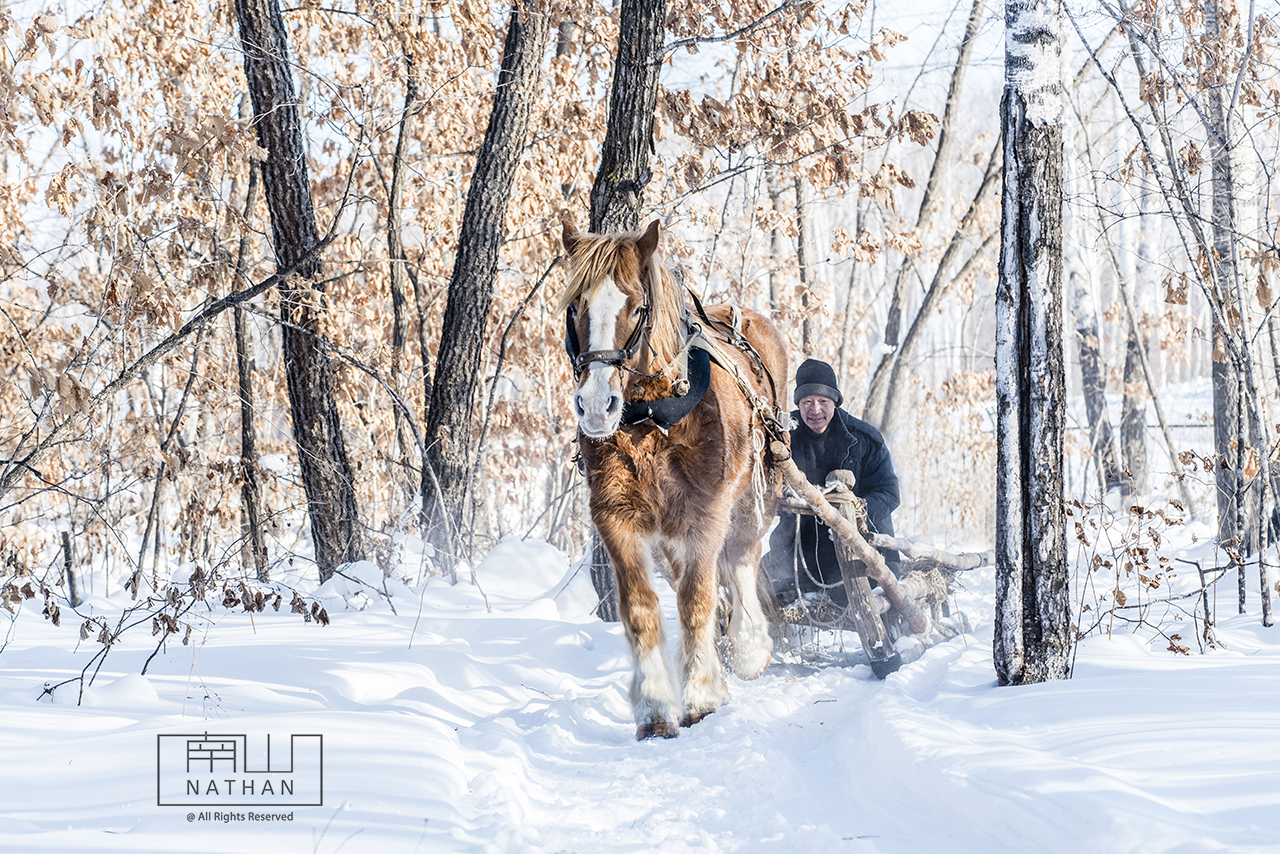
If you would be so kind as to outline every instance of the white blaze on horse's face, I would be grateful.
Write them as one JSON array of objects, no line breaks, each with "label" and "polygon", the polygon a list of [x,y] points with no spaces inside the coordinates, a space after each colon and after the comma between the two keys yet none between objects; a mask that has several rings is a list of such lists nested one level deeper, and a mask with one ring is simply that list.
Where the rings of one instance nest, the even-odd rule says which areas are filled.
[{"label": "white blaze on horse's face", "polygon": [[[575,393],[574,403],[581,431],[591,438],[607,438],[618,429],[622,414],[622,397],[619,371],[612,365],[602,362],[593,362],[588,365],[585,379]],[[620,346],[616,341],[617,322],[627,303],[627,296],[610,277],[598,287],[586,311],[589,322],[589,341],[583,352],[614,349]]]}]

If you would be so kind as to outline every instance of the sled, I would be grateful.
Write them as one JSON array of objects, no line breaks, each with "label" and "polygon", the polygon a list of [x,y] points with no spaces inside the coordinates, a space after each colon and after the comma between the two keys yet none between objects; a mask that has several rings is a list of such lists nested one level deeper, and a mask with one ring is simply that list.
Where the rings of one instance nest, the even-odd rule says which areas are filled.
[{"label": "sled", "polygon": [[[866,662],[881,680],[922,654],[926,648],[969,629],[964,614],[950,615],[947,604],[957,574],[993,563],[993,552],[953,554],[911,540],[868,532],[859,523],[859,515],[865,515],[861,499],[853,493],[854,475],[844,469],[832,472],[824,489],[810,484],[781,443],[775,443],[771,450],[790,492],[779,505],[779,512],[816,516],[830,528],[836,538],[836,550],[849,606],[836,625],[857,632]],[[895,549],[904,557],[903,577],[895,577],[877,548]],[[813,623],[803,596],[798,607],[783,615],[789,623]],[[912,643],[897,643],[902,637],[909,637]],[[870,587],[873,580],[879,584],[879,590]]]}]

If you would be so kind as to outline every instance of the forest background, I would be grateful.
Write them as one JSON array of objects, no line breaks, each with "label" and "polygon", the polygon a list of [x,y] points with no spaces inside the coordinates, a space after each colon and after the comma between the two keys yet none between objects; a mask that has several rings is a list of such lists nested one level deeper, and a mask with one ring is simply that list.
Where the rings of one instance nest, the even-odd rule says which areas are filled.
[{"label": "forest background", "polygon": [[[566,214],[585,224],[605,130],[621,18],[610,5],[529,3],[517,9],[475,2],[306,4],[281,9],[305,147],[321,271],[306,278],[272,279],[283,262],[258,176],[271,155],[256,137],[235,3],[180,2],[52,8],[12,3],[0,16],[4,52],[0,207],[0,573],[6,606],[41,596],[51,620],[77,598],[67,579],[99,595],[127,587],[161,636],[180,631],[191,600],[167,585],[176,567],[231,606],[262,607],[283,592],[268,585],[273,565],[317,560],[283,352],[291,328],[318,344],[351,475],[361,554],[391,570],[398,533],[428,533],[432,448],[458,450],[467,465],[445,485],[460,493],[440,570],[480,560],[504,535],[537,536],[576,556],[589,544],[585,486],[577,471],[562,318],[555,315],[559,223]],[[792,364],[812,355],[836,364],[848,407],[886,432],[904,488],[898,526],[914,536],[986,546],[994,535],[994,297],[999,230],[1001,7],[968,0],[913,17],[869,3],[668,3],[651,172],[636,190],[664,227],[663,257],[705,302],[731,301],[771,312],[791,344]],[[1069,498],[1077,502],[1076,544],[1092,549],[1096,530],[1163,513],[1217,518],[1224,558],[1243,566],[1265,536],[1280,356],[1275,325],[1277,111],[1276,26],[1250,3],[1079,3],[1068,6],[1065,257],[1068,387],[1077,401],[1067,436]],[[484,236],[498,256],[475,382],[445,401],[468,422],[463,436],[441,430],[439,360],[471,183],[494,101],[496,73],[514,20],[545,36],[503,231]],[[1097,566],[1116,575],[1097,597],[1123,606],[1121,586],[1156,589],[1165,570],[1099,554]],[[1212,381],[1214,413],[1158,405]],[[109,646],[114,628],[87,620],[80,627]],[[1145,554],[1137,533],[1116,550]]]}]

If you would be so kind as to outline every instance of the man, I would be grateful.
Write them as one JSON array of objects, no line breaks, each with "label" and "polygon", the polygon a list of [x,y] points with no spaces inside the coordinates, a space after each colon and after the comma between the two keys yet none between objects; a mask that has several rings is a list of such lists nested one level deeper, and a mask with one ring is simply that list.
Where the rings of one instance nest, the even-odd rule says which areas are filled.
[{"label": "man", "polygon": [[[899,485],[887,447],[880,433],[874,427],[839,408],[844,400],[831,365],[809,358],[797,369],[794,401],[800,409],[791,413],[796,424],[790,435],[793,461],[813,485],[824,486],[829,472],[840,469],[851,471],[856,479],[854,493],[866,501],[868,529],[892,536],[891,512],[899,506]],[[800,593],[822,591],[842,607],[848,602],[830,528],[813,516],[782,513],[770,539],[770,550],[766,557],[766,570],[781,605],[797,598],[797,575]],[[883,551],[888,566],[897,576],[900,560],[897,551]],[[794,552],[798,520],[800,548],[798,557]]]}]

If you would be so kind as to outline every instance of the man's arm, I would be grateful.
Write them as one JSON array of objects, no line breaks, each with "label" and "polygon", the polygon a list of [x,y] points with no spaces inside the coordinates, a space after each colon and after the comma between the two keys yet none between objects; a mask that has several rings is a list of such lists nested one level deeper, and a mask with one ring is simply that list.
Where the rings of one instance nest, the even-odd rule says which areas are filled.
[{"label": "man's arm", "polygon": [[872,426],[840,410],[851,433],[857,436],[860,447],[854,448],[854,454],[861,454],[861,463],[857,468],[858,481],[854,491],[867,502],[868,515],[871,520],[885,520],[900,504],[899,482],[892,463],[891,456],[881,434]]},{"label": "man's arm", "polygon": [[873,448],[865,461],[863,476],[858,483],[867,491],[861,495],[867,503],[868,515],[871,520],[884,520],[900,505],[899,481],[893,467],[891,457],[886,446],[881,442],[868,442]]}]

